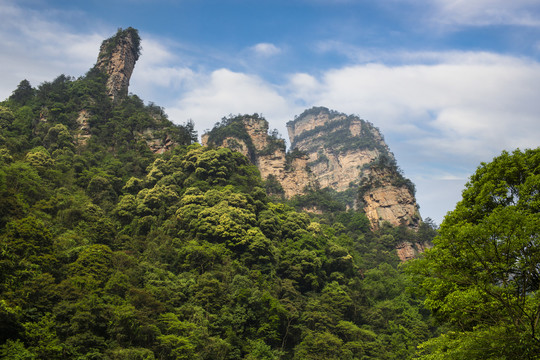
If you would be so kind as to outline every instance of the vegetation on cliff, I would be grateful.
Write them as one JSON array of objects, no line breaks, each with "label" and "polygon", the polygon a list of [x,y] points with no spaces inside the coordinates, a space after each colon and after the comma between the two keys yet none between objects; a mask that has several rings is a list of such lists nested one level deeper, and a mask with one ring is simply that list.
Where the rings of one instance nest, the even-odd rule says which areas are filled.
[{"label": "vegetation on cliff", "polygon": [[[240,115],[225,117],[219,122],[215,124],[211,131],[207,132],[208,138],[208,145],[212,146],[215,145],[221,146],[228,138],[238,140],[246,144],[248,156],[254,165],[258,156],[272,154],[278,149],[285,151],[286,146],[284,141],[276,130],[269,134],[268,131],[268,121],[257,113],[250,115]],[[262,134],[266,147],[258,149],[247,129],[246,124],[252,122],[256,122],[261,124]]]},{"label": "vegetation on cliff", "polygon": [[[72,359],[348,359],[412,358],[418,343],[431,337],[435,329],[421,305],[422,300],[405,290],[410,282],[400,270],[393,243],[401,230],[390,228],[376,234],[369,230],[361,213],[339,210],[331,218],[313,219],[285,204],[272,202],[267,196],[257,169],[243,155],[224,148],[206,148],[192,143],[195,137],[192,126],[174,126],[160,108],[133,95],[115,104],[106,96],[103,73],[93,70],[80,80],[61,76],[34,89],[25,80],[0,107],[0,354],[3,358]],[[162,131],[175,138],[177,147],[162,154],[153,153],[139,132],[146,129]],[[81,142],[80,111],[89,111],[87,137]]]},{"label": "vegetation on cliff", "polygon": [[[304,151],[310,151],[317,150],[320,144],[312,141],[317,135],[324,134],[324,147],[330,149],[336,153],[344,153],[348,151],[361,149],[376,150],[385,155],[389,152],[379,131],[373,124],[354,115],[346,115],[342,113],[322,107],[313,107],[306,110],[286,125],[294,128],[294,123],[299,122],[310,116],[319,116],[322,114],[326,115],[330,121],[326,121],[312,129],[304,131],[297,135],[292,139],[291,148],[296,148],[298,144],[306,140],[310,140],[310,145],[302,147]],[[355,122],[361,123],[361,133],[357,135],[351,134],[351,125]]]},{"label": "vegetation on cliff", "polygon": [[[263,181],[257,168],[245,156],[229,149],[196,145],[193,124],[173,125],[161,108],[131,95],[116,103],[107,96],[106,75],[95,68],[78,80],[63,75],[34,89],[28,81],[22,81],[10,98],[0,103],[0,357],[8,359],[292,359],[538,359],[539,349],[539,215],[540,149],[505,153],[477,170],[463,193],[463,199],[444,221],[432,251],[402,267],[395,247],[405,242],[429,243],[437,235],[436,227],[428,218],[415,229],[385,223],[374,231],[364,212],[345,208],[344,201],[352,193],[311,187],[288,203],[266,195],[282,193],[278,182]],[[214,141],[228,137],[232,132],[248,145],[250,140],[236,124],[247,118],[228,117],[213,131]],[[172,140],[172,147],[156,153],[147,137]],[[390,158],[370,165],[373,172],[397,168]],[[283,146],[278,134],[271,134],[270,146]],[[324,212],[307,214],[302,209],[320,206]],[[291,162],[304,153],[290,153]]]},{"label": "vegetation on cliff", "polygon": [[137,61],[141,53],[141,39],[139,35],[137,30],[131,27],[125,29],[119,28],[116,34],[110,38],[103,41],[101,47],[101,51],[100,56],[106,59],[109,59],[112,53],[118,46],[120,44],[128,39],[132,42],[132,46],[130,48],[132,55],[135,61]]}]

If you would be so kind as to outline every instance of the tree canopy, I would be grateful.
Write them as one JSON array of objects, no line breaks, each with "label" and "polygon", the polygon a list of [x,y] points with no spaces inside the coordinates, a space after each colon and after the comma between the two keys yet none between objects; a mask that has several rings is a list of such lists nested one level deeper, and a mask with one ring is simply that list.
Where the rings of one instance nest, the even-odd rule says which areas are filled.
[{"label": "tree canopy", "polygon": [[416,276],[426,297],[425,304],[447,328],[446,332],[422,345],[423,359],[538,359],[540,354],[540,149],[522,151],[504,152],[489,163],[482,163],[463,190],[463,197],[454,210],[447,215],[441,226],[433,248],[425,253],[425,258],[413,261],[410,265],[411,272]]},{"label": "tree canopy", "polygon": [[[163,109],[132,95],[114,104],[105,93],[105,75],[95,69],[77,80],[63,75],[34,89],[24,80],[10,98],[0,103],[0,357],[28,359],[286,359],[412,359],[417,344],[433,335],[434,328],[418,297],[406,290],[410,282],[400,269],[395,247],[398,242],[427,240],[409,229],[386,227],[373,233],[363,212],[348,209],[331,199],[335,194],[320,190],[290,203],[276,202],[266,194],[258,169],[242,154],[223,148],[207,148],[195,143],[194,124],[176,125],[169,121]],[[315,201],[325,202],[328,211],[319,215],[302,213],[294,208]],[[159,153],[150,147],[158,142],[175,144]],[[283,142],[275,137],[275,145]]]}]

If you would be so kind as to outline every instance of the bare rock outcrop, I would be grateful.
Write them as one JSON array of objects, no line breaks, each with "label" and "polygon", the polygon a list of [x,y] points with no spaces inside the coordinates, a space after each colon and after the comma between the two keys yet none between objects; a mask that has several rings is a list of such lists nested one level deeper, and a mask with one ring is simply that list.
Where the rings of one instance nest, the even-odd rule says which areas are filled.
[{"label": "bare rock outcrop", "polygon": [[91,115],[89,111],[83,108],[79,113],[77,118],[78,130],[76,137],[78,144],[82,145],[86,145],[87,141],[91,137],[89,121]]},{"label": "bare rock outcrop", "polygon": [[415,258],[426,250],[432,247],[432,245],[428,243],[413,243],[408,241],[404,241],[396,246],[397,255],[402,262],[406,262],[407,261]]},{"label": "bare rock outcrop", "polygon": [[392,226],[397,226],[404,224],[414,227],[418,225],[420,218],[418,207],[414,198],[407,187],[401,187],[390,184],[374,188],[363,195],[364,208],[365,214],[371,222],[373,228],[379,228],[385,222],[389,222]]},{"label": "bare rock outcrop", "polygon": [[[309,165],[321,187],[329,187],[337,191],[344,191],[357,184],[363,173],[365,166],[376,160],[383,153],[390,153],[378,130],[370,124],[354,116],[348,116],[330,111],[324,108],[314,108],[307,111],[296,119],[288,123],[287,126],[292,148],[296,148],[306,153],[309,158]],[[362,146],[362,140],[367,143],[369,139],[373,146]]]},{"label": "bare rock outcrop", "polygon": [[250,116],[246,115],[224,120],[221,125],[202,136],[202,144],[229,148],[243,154],[251,160],[253,164],[257,166],[264,180],[272,179],[278,182],[282,189],[283,194],[287,199],[295,195],[301,194],[306,186],[314,185],[316,181],[313,175],[308,169],[308,156],[299,152],[287,154],[284,140],[279,138],[276,134],[269,134],[268,122],[263,118],[255,114]]},{"label": "bare rock outcrop", "polygon": [[108,77],[106,86],[109,96],[114,102],[128,94],[129,82],[140,53],[140,38],[137,31],[130,27],[124,30],[119,29],[116,35],[106,40],[102,43],[95,67],[106,73]]},{"label": "bare rock outcrop", "polygon": [[279,183],[286,198],[303,194],[306,188],[330,188],[338,192],[349,192],[347,206],[364,209],[373,229],[378,229],[385,221],[395,226],[404,225],[413,228],[417,228],[421,220],[414,195],[414,185],[402,175],[393,156],[378,129],[370,123],[355,116],[342,114],[322,107],[317,107],[308,110],[287,124],[292,150],[286,153],[284,141],[275,135],[269,135],[268,122],[256,114],[225,119],[201,138],[204,145],[211,145],[229,148],[240,152],[250,159],[258,168],[263,179],[272,179]]},{"label": "bare rock outcrop", "polygon": [[[140,44],[141,40],[136,29],[130,27],[126,29],[119,29],[115,35],[103,41],[95,65],[81,81],[89,82],[81,88],[86,92],[78,112],[76,120],[78,126],[74,134],[76,146],[86,146],[93,135],[100,135],[104,133],[100,128],[106,123],[108,129],[105,133],[117,132],[121,132],[122,141],[137,143],[143,140],[152,152],[160,154],[180,144],[188,144],[196,138],[194,124],[190,121],[184,126],[179,126],[172,123],[163,109],[152,103],[145,105],[143,101],[135,95],[128,95],[130,78],[134,70],[135,64],[140,55]],[[50,110],[43,108],[42,113],[43,122],[47,119]],[[118,144],[109,143],[110,148],[114,149]]]},{"label": "bare rock outcrop", "polygon": [[306,111],[287,125],[291,146],[308,154],[308,165],[321,187],[329,187],[339,192],[357,188],[360,193],[352,206],[363,208],[374,229],[379,228],[385,221],[396,226],[403,224],[413,228],[418,226],[420,218],[414,194],[414,185],[403,177],[396,164],[395,160],[379,130],[370,123],[352,115],[348,116],[322,107],[316,107]]}]

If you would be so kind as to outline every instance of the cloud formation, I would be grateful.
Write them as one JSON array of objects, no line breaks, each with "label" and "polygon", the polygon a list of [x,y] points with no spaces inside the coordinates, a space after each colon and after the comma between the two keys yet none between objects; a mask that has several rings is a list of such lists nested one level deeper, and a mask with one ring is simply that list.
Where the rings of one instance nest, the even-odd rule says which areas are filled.
[{"label": "cloud formation", "polygon": [[[481,161],[489,161],[504,149],[537,147],[540,136],[540,105],[538,101],[540,78],[540,64],[533,61],[486,53],[454,53],[430,55],[431,61],[438,57],[438,62],[430,65],[422,64],[387,65],[380,63],[351,66],[329,70],[317,75],[303,73],[291,74],[287,82],[282,84],[271,84],[255,76],[221,69],[208,74],[196,74],[198,81],[168,109],[174,119],[185,120],[192,118],[200,131],[208,129],[225,114],[262,112],[273,127],[286,134],[285,123],[307,107],[324,106],[349,114],[355,114],[379,126],[406,173],[418,186],[418,198],[426,214],[440,221],[445,211],[452,208],[466,179]],[[420,53],[415,56],[408,57],[425,58]]]},{"label": "cloud formation", "polygon": [[[362,47],[341,39],[313,39],[318,48],[310,56],[330,57],[337,54],[346,58],[344,66],[330,65],[322,66],[313,71],[292,69],[284,73],[280,67],[267,71],[271,66],[283,66],[284,50],[271,43],[259,43],[232,55],[221,49],[187,49],[173,41],[142,33],[143,54],[136,66],[131,83],[130,91],[165,108],[171,119],[180,124],[192,118],[199,133],[210,128],[224,116],[231,114],[259,113],[265,115],[271,126],[286,135],[285,123],[311,106],[324,106],[349,114],[356,114],[380,128],[406,175],[416,183],[423,216],[433,216],[439,223],[446,211],[452,209],[466,179],[481,161],[488,161],[505,149],[536,147],[540,136],[540,104],[537,100],[540,92],[540,63],[530,59],[484,51],[408,51]],[[101,41],[111,35],[111,29],[95,24],[86,31],[57,22],[58,18],[69,18],[76,23],[84,22],[84,14],[51,10],[44,13],[21,8],[8,0],[0,3],[0,40],[4,47],[0,55],[0,93],[5,99],[25,77],[35,86],[44,81],[50,81],[60,74],[81,76],[94,64]],[[539,26],[528,14],[531,9],[539,10],[536,1],[518,0],[510,2],[501,0],[453,1],[433,0],[427,11],[444,26],[480,26],[488,24]],[[294,47],[285,43],[286,55],[294,57]],[[394,0],[402,4],[419,4],[418,0]],[[280,76],[264,76],[279,72]],[[421,23],[423,28],[431,24]]]},{"label": "cloud formation", "polygon": [[280,53],[281,51],[282,50],[273,44],[269,43],[258,43],[251,48],[254,53],[259,56],[267,57],[276,55]]},{"label": "cloud formation", "polygon": [[450,25],[470,25],[474,26],[497,25],[508,25],[531,26],[537,27],[540,26],[540,20],[535,14],[540,8],[538,1],[534,0],[477,0],[473,1],[469,0],[435,0],[434,3],[437,15],[434,19],[438,22]]},{"label": "cloud formation", "polygon": [[224,116],[240,114],[260,113],[269,119],[273,119],[272,123],[284,123],[290,115],[290,111],[294,107],[281,95],[279,90],[276,86],[266,82],[257,76],[240,73],[225,69],[220,69],[207,74],[197,74],[198,79],[194,87],[182,94],[175,103],[166,108],[171,118],[181,122],[193,119],[199,132],[210,128]]},{"label": "cloud formation", "polygon": [[[317,75],[302,73],[291,74],[285,83],[273,84],[253,75],[221,69],[208,73],[189,73],[190,87],[183,92],[170,110],[181,120],[192,118],[204,128],[208,128],[222,116],[230,114],[259,112],[265,114],[273,126],[284,132],[283,122],[290,119],[305,107],[322,105],[347,113],[353,113],[373,122],[400,146],[415,145],[417,150],[434,159],[442,155],[446,157],[465,156],[467,165],[476,164],[479,157],[488,157],[503,149],[535,146],[540,127],[536,121],[540,108],[537,98],[540,79],[540,63],[495,54],[454,52],[449,54],[438,54],[439,62],[431,65],[421,64],[387,65],[380,63],[350,66],[329,70]],[[520,128],[514,125],[519,118]]]},{"label": "cloud formation", "polygon": [[78,18],[82,22],[82,15],[75,12],[62,12],[54,9],[44,13],[21,8],[8,1],[0,3],[0,40],[2,47],[0,54],[0,79],[0,94],[9,95],[21,80],[28,79],[34,87],[45,81],[49,81],[61,74],[77,76],[84,74],[96,61],[98,50],[104,35],[99,33],[99,25],[95,31],[88,33],[77,33],[50,19],[59,18]]}]

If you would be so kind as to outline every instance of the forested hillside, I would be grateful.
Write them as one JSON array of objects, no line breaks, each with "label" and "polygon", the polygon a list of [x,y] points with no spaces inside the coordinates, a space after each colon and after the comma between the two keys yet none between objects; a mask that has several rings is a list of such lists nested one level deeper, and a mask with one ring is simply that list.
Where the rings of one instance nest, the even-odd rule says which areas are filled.
[{"label": "forested hillside", "polygon": [[[287,200],[275,177],[262,178],[251,157],[224,147],[198,145],[193,123],[174,125],[160,106],[149,104],[127,91],[128,75],[110,85],[121,58],[112,67],[94,66],[86,75],[77,79],[62,75],[35,88],[25,79],[0,106],[0,359],[266,359],[300,360],[305,359],[538,359],[540,355],[540,149],[502,153],[490,163],[483,163],[471,177],[455,210],[449,212],[439,230],[428,218],[414,227],[383,222],[375,228],[362,209],[347,208],[350,193],[314,186]],[[230,138],[230,124],[245,124],[268,141],[260,150],[240,131],[246,149],[258,156],[281,151],[286,166],[288,158],[306,158],[301,152],[285,154],[283,141],[267,134],[267,121],[254,115],[241,115],[218,122],[214,134]],[[127,49],[136,61],[140,39],[136,30],[130,28],[105,41],[99,56]],[[402,263],[395,247],[404,243],[435,244],[419,258]],[[412,191],[408,182],[397,184]],[[129,75],[134,62],[124,72]]]},{"label": "forested hillside", "polygon": [[[111,100],[106,91],[107,75],[95,67],[78,80],[62,75],[35,88],[24,80],[0,106],[0,356],[9,359],[405,359],[413,357],[417,345],[433,336],[436,329],[421,304],[423,300],[407,290],[411,280],[401,272],[394,245],[405,240],[432,240],[435,230],[426,222],[415,232],[405,227],[386,226],[373,233],[363,212],[328,205],[330,211],[316,217],[295,210],[295,205],[269,199],[257,168],[243,155],[225,148],[215,149],[198,146],[192,124],[173,125],[159,106],[146,104],[134,94]],[[332,202],[331,194],[320,191],[303,200]],[[171,149],[153,150],[156,139],[166,139]]]},{"label": "forested hillside", "polygon": [[[137,30],[128,27],[103,43],[97,63],[86,75],[77,79],[62,75],[35,88],[25,79],[0,106],[0,359],[214,359],[353,360],[382,359],[540,359],[540,149],[504,152],[490,163],[482,163],[465,188],[462,199],[438,228],[428,219],[413,227],[381,221],[375,227],[362,208],[350,208],[350,192],[312,186],[292,198],[285,198],[275,175],[262,177],[251,155],[270,155],[283,162],[284,180],[296,158],[308,163],[306,155],[297,150],[285,155],[284,142],[268,132],[268,123],[257,115],[241,115],[218,122],[214,133],[232,141],[229,125],[240,124],[264,141],[254,144],[240,131],[246,154],[226,148],[199,146],[193,122],[175,126],[160,107],[128,93],[129,78],[141,48]],[[417,259],[402,263],[395,248],[405,244],[435,244]],[[401,181],[398,185],[414,193],[412,183]],[[294,126],[308,128],[311,118]],[[353,137],[359,127],[347,126]],[[319,117],[328,111],[314,108]]]}]

